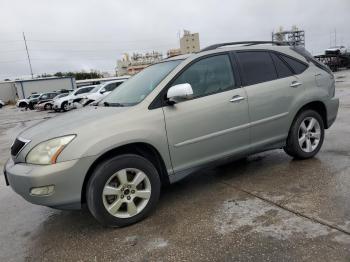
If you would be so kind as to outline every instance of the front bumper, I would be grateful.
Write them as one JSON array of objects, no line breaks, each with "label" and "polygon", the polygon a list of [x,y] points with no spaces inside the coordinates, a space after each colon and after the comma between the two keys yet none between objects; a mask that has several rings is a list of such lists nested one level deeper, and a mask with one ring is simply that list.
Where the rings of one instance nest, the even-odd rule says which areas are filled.
[{"label": "front bumper", "polygon": [[[14,191],[28,201],[34,204],[48,206],[63,209],[79,209],[81,206],[81,196],[84,180],[88,170],[93,161],[92,157],[86,157],[84,158],[62,162],[51,165],[34,165],[23,163],[19,163],[15,164],[12,159],[8,160],[4,167],[5,178]],[[30,192],[32,188],[43,187],[45,186],[54,186],[54,191],[48,195],[31,195]]]},{"label": "front bumper", "polygon": [[324,104],[326,104],[327,116],[327,128],[329,128],[335,121],[338,113],[339,105],[339,99],[334,97],[333,98],[329,100],[329,101]]}]

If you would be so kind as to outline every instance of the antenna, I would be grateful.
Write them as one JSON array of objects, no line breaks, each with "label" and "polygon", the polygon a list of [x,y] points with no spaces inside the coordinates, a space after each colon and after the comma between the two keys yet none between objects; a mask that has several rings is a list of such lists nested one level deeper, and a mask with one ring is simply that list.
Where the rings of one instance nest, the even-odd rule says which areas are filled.
[{"label": "antenna", "polygon": [[24,41],[27,54],[29,65],[32,78],[33,79],[34,79],[33,74],[31,62],[28,49],[25,36],[24,31],[23,33],[23,37]]}]

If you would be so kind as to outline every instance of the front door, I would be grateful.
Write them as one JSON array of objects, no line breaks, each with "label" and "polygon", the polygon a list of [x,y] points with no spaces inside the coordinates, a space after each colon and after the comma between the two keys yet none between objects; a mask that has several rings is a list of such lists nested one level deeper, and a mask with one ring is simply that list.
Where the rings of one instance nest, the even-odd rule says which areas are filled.
[{"label": "front door", "polygon": [[163,107],[165,118],[169,147],[173,167],[175,172],[182,171],[229,155],[247,150],[249,146],[249,124],[248,103],[246,94],[244,89],[239,87],[233,73],[231,60],[228,54],[220,54],[214,56],[206,57],[196,61],[186,68],[175,80],[172,85],[184,83],[188,83],[192,86],[193,92],[193,98],[177,103],[172,106],[167,106]]}]

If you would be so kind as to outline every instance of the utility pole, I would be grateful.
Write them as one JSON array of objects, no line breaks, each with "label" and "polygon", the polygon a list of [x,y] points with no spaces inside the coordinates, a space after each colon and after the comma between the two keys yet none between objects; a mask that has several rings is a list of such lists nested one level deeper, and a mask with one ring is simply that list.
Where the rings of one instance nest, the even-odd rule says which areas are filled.
[{"label": "utility pole", "polygon": [[29,65],[32,78],[33,79],[34,79],[33,74],[31,62],[28,49],[25,36],[24,31],[23,33],[23,37],[24,41],[27,54]]}]

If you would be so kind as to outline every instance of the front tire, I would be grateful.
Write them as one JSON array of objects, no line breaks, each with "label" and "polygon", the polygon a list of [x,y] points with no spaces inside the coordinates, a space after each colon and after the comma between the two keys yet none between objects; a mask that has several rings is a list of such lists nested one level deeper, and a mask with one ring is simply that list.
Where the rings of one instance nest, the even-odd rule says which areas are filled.
[{"label": "front tire", "polygon": [[133,224],[147,217],[155,208],[159,198],[161,184],[158,172],[151,162],[141,156],[130,154],[114,157],[101,163],[95,170],[88,182],[86,193],[87,204],[89,209],[92,214],[101,224],[111,227],[121,227]]},{"label": "front tire", "polygon": [[45,110],[51,110],[52,109],[52,105],[50,104],[46,104],[44,107]]},{"label": "front tire", "polygon": [[69,108],[68,102],[63,102],[61,106],[61,110],[65,112],[66,112],[70,109]]},{"label": "front tire", "polygon": [[306,159],[314,157],[319,151],[322,146],[324,139],[324,125],[322,117],[316,111],[312,110],[305,110],[298,114],[293,123],[288,136],[286,145],[283,150],[289,155],[297,159]]}]

